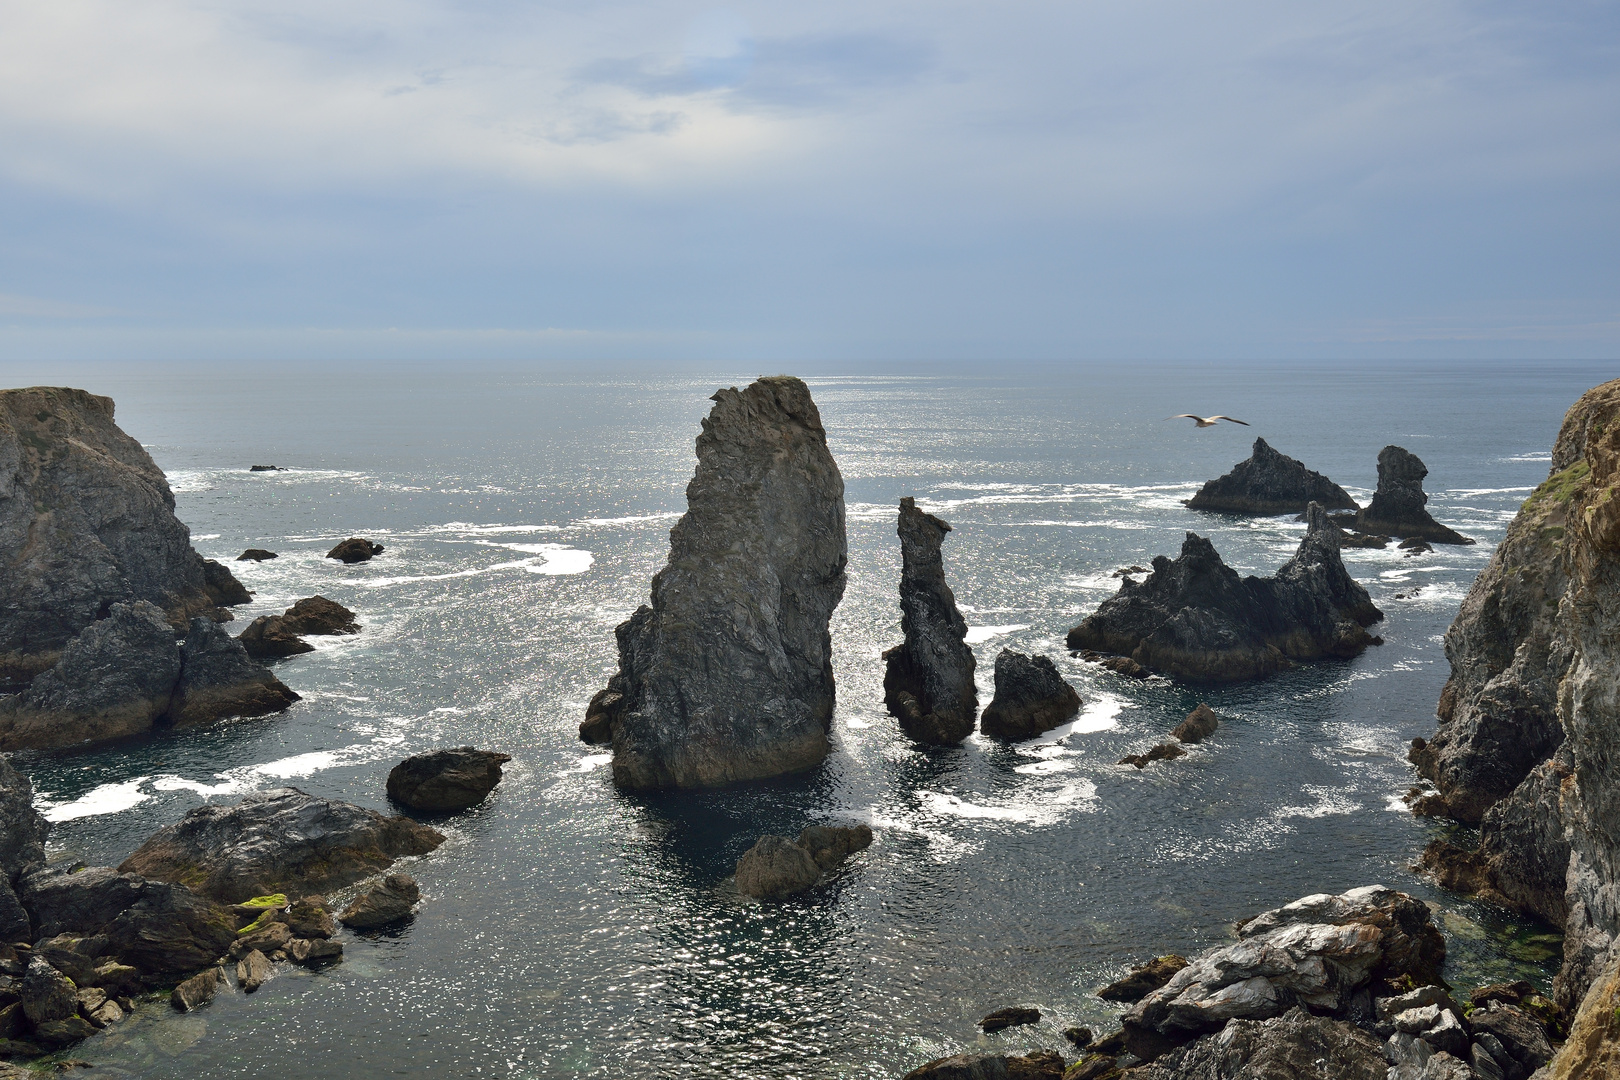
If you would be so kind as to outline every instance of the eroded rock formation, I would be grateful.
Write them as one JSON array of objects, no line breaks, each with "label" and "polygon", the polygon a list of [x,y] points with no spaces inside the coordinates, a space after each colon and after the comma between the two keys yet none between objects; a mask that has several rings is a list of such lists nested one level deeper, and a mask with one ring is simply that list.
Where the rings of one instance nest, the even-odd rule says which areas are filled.
[{"label": "eroded rock formation", "polygon": [[1357,514],[1354,526],[1363,533],[1423,539],[1437,543],[1471,545],[1474,541],[1437,522],[1425,509],[1428,498],[1421,485],[1428,472],[1420,459],[1403,448],[1391,445],[1380,451],[1378,458],[1378,485],[1371,502]]},{"label": "eroded rock formation", "polygon": [[511,755],[466,746],[414,755],[403,760],[390,771],[386,786],[389,797],[400,804],[414,809],[432,811],[451,811],[469,808],[481,802],[502,779],[502,765],[511,760]]},{"label": "eroded rock formation", "polygon": [[1063,724],[1077,715],[1082,703],[1078,693],[1061,677],[1052,661],[1044,655],[1031,656],[1003,649],[996,659],[994,676],[995,693],[991,704],[983,711],[980,728],[987,736],[1011,740],[1029,739]]},{"label": "eroded rock formation", "polygon": [[175,501],[163,474],[140,444],[116,426],[112,399],[69,388],[35,388],[0,391],[0,683],[20,684],[54,665],[69,642],[107,613],[112,604],[144,601],[155,605],[169,624],[182,630],[196,614],[229,619],[221,604],[244,602],[247,593],[221,564],[209,568],[191,546],[189,531],[174,515]]},{"label": "eroded rock formation", "polygon": [[965,639],[967,627],[945,578],[941,547],[950,524],[917,509],[913,497],[901,499],[898,522],[902,556],[902,574],[899,586],[905,642],[882,653],[885,664],[885,704],[907,735],[921,743],[941,745],[958,743],[974,731],[977,711],[977,693],[974,680],[975,658]]},{"label": "eroded rock formation", "polygon": [[1275,450],[1261,438],[1256,438],[1250,458],[1237,464],[1227,475],[1207,482],[1186,505],[1193,509],[1236,514],[1270,515],[1303,512],[1313,501],[1328,510],[1358,510],[1359,506],[1342,488],[1321,474],[1306,468],[1302,463]]},{"label": "eroded rock formation", "polygon": [[1124,578],[1119,593],[1067,634],[1068,648],[1124,655],[1144,668],[1181,678],[1204,681],[1236,681],[1266,676],[1304,660],[1355,656],[1376,641],[1364,628],[1383,618],[1363,587],[1350,577],[1339,555],[1339,530],[1320,505],[1308,508],[1308,530],[1293,558],[1271,578],[1242,577],[1225,565],[1209,540],[1188,532],[1179,558],[1155,557],[1151,574],[1140,583]]},{"label": "eroded rock formation", "polygon": [[340,542],[327,553],[326,557],[338,560],[346,564],[351,564],[368,561],[385,550],[383,545],[377,544],[368,539],[351,537]]},{"label": "eroded rock formation", "polygon": [[721,390],[697,440],[697,470],[687,489],[688,510],[672,530],[669,563],[653,579],[651,601],[616,629],[621,667],[589,707],[582,737],[612,740],[614,781],[627,789],[691,788],[719,785],[806,769],[825,759],[834,701],[829,620],[844,592],[847,552],[842,481],[809,389],[796,377],[761,378],[743,390]]}]

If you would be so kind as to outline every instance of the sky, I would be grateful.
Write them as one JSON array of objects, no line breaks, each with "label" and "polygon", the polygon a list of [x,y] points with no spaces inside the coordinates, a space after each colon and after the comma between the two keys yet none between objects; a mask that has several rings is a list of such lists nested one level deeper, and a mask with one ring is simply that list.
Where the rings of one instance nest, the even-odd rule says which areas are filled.
[{"label": "sky", "polygon": [[1620,6],[1598,0],[1285,2],[826,0],[815,4],[504,0],[0,0],[0,359],[529,359],[668,362],[1302,358],[1612,358],[1620,353]]}]

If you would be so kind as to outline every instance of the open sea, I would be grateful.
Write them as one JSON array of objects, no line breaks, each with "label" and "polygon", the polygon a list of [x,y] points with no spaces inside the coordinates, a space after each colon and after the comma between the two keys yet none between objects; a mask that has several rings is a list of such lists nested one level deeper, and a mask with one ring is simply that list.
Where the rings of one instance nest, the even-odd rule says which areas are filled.
[{"label": "open sea", "polygon": [[[1448,978],[1464,987],[1518,975],[1548,983],[1560,946],[1552,931],[1439,891],[1408,868],[1425,843],[1449,827],[1405,812],[1410,738],[1430,735],[1447,668],[1441,636],[1522,500],[1544,477],[1561,415],[1585,389],[1617,374],[1612,364],[1228,363],[804,368],[846,483],[850,553],[847,591],[832,624],[839,698],[830,758],[812,774],[723,791],[651,797],[618,793],[604,752],[576,739],[586,702],[616,668],[613,628],[646,599],[694,466],[693,442],[714,390],[765,374],[408,365],[0,365],[7,385],[72,384],[116,399],[118,421],[165,469],[198,551],[227,562],[249,546],[280,552],[271,563],[229,563],[256,598],[230,628],[318,593],[353,608],[366,629],[275,665],[303,699],[286,713],[84,752],[18,755],[53,826],[49,857],[113,865],[193,806],[284,785],[386,809],[385,774],[408,753],[468,743],[513,754],[505,780],[481,808],[432,821],[451,840],[407,867],[425,894],[414,921],[382,935],[344,935],[345,961],[317,974],[287,968],[252,997],[232,993],[187,1016],[157,1000],[66,1054],[144,1077],[894,1077],[930,1058],[967,1049],[1068,1048],[1058,1033],[1073,1023],[1109,1030],[1117,1010],[1092,994],[1135,962],[1221,943],[1232,921],[1311,893],[1384,882],[1436,903],[1451,945]],[[1269,574],[1290,557],[1304,529],[1288,517],[1243,519],[1189,511],[1181,501],[1247,456],[1256,435],[1367,500],[1383,445],[1401,444],[1427,463],[1431,512],[1480,543],[1410,558],[1399,549],[1346,551],[1345,561],[1385,613],[1382,647],[1251,684],[1216,688],[1124,679],[1067,656],[1063,634],[1118,588],[1117,569],[1176,553],[1187,530],[1207,536],[1238,571]],[[1078,720],[1031,743],[922,750],[883,711],[879,651],[899,641],[897,501],[908,494],[951,523],[945,568],[970,627],[985,705],[1001,648],[1047,653],[1085,700]],[[858,819],[874,827],[876,842],[805,899],[772,907],[744,901],[728,879],[736,860],[761,834]],[[1201,699],[1223,718],[1219,733],[1181,759],[1138,770],[1113,763],[1158,742]],[[1042,1024],[981,1037],[975,1020],[1006,1005],[1039,1006]],[[373,562],[347,567],[322,555],[351,534],[386,545]],[[1179,412],[1230,413],[1251,423],[1196,430]]]}]

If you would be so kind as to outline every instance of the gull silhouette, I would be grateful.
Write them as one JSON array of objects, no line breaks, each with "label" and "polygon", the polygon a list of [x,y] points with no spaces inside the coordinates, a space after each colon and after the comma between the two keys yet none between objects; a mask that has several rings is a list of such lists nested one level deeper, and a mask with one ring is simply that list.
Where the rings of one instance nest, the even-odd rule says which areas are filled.
[{"label": "gull silhouette", "polygon": [[1195,427],[1202,428],[1216,426],[1216,421],[1224,420],[1245,426],[1249,426],[1246,422],[1222,415],[1218,415],[1207,417],[1202,417],[1191,414],[1179,414],[1164,419],[1187,418],[1195,420]]}]

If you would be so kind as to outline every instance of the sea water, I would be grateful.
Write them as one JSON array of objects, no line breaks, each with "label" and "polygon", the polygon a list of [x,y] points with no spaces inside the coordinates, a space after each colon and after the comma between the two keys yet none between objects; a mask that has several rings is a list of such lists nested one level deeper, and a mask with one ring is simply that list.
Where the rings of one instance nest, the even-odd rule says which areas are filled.
[{"label": "sea water", "polygon": [[[1445,825],[1406,813],[1409,739],[1433,734],[1435,703],[1448,672],[1441,636],[1522,500],[1545,475],[1560,417],[1582,391],[1616,373],[1591,364],[1221,364],[804,368],[847,486],[849,585],[832,623],[838,702],[827,763],[805,775],[705,794],[625,795],[611,785],[608,753],[576,738],[586,703],[616,668],[613,628],[646,599],[693,472],[693,442],[714,390],[769,372],[655,373],[451,366],[6,366],[8,384],[69,383],[116,398],[118,420],[164,467],[199,552],[227,562],[250,546],[279,552],[276,561],[228,563],[256,595],[231,628],[318,592],[354,609],[365,630],[275,665],[303,699],[285,713],[81,752],[18,755],[53,826],[49,857],[113,865],[192,807],[285,785],[386,810],[385,774],[407,754],[466,743],[513,754],[502,785],[475,811],[427,819],[450,840],[405,866],[424,890],[415,919],[383,933],[346,937],[344,962],[316,974],[288,968],[252,996],[228,995],[185,1017],[159,999],[69,1053],[137,1076],[892,1077],[934,1056],[972,1048],[1066,1047],[1058,1032],[1076,1022],[1104,1031],[1117,1011],[1092,992],[1142,959],[1219,944],[1233,921],[1307,894],[1382,882],[1431,900],[1449,936],[1453,982],[1551,975],[1559,946],[1548,930],[1438,890],[1408,867]],[[1115,571],[1177,552],[1188,530],[1207,536],[1240,573],[1270,574],[1293,554],[1304,527],[1287,516],[1252,519],[1190,512],[1182,501],[1247,455],[1256,435],[1367,500],[1383,445],[1401,444],[1427,463],[1431,512],[1480,543],[1412,557],[1394,547],[1343,553],[1384,614],[1382,647],[1236,687],[1126,680],[1067,655],[1064,633],[1119,588]],[[899,641],[897,501],[907,494],[952,524],[943,557],[977,656],[982,705],[1001,648],[1048,654],[1085,700],[1077,720],[1032,742],[921,749],[902,737],[882,706],[880,651]],[[760,834],[858,820],[873,826],[876,843],[805,899],[767,907],[739,898],[728,875]],[[1138,770],[1115,762],[1156,743],[1200,700],[1222,716],[1220,732],[1183,758]],[[1008,1004],[1040,1007],[1043,1023],[981,1037],[974,1021]],[[370,563],[346,566],[322,556],[345,536],[368,536],[387,549]],[[1197,430],[1179,412],[1226,412],[1250,423]]]}]

